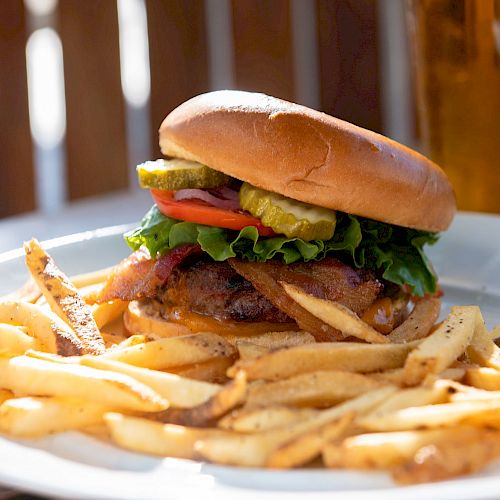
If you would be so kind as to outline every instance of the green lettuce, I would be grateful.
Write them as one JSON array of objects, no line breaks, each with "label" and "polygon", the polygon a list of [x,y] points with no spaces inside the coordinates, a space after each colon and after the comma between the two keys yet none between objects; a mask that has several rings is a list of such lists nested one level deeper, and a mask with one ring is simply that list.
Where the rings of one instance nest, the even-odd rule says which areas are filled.
[{"label": "green lettuce", "polygon": [[437,234],[399,227],[347,214],[338,213],[336,229],[333,238],[327,241],[316,240],[310,241],[282,236],[268,237],[259,237],[256,227],[245,227],[240,232],[215,227],[180,221],[164,216],[154,205],[140,223],[139,227],[125,234],[125,240],[134,251],[145,245],[153,259],[182,244],[198,244],[214,260],[221,261],[234,257],[261,262],[277,257],[287,264],[299,261],[321,260],[328,254],[333,254],[340,259],[359,268],[365,267],[378,271],[387,281],[400,285],[407,285],[415,295],[433,294],[436,290],[437,279],[432,267],[423,250],[425,244],[434,244],[437,240]]}]

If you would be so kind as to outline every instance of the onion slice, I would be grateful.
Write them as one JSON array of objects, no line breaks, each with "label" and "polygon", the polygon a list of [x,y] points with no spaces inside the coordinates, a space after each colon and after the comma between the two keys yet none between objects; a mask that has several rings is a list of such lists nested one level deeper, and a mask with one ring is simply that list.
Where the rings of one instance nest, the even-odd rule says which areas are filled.
[{"label": "onion slice", "polygon": [[201,189],[182,189],[174,192],[174,200],[179,201],[193,199],[201,200],[215,207],[231,210],[240,210],[240,206],[239,202],[238,193],[228,188],[224,189],[219,187],[219,189],[210,191]]}]

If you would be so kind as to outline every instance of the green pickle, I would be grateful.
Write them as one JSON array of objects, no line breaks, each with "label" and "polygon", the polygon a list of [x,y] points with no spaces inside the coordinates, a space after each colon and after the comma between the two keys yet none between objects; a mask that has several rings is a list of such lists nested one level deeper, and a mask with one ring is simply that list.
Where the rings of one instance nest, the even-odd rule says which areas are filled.
[{"label": "green pickle", "polygon": [[139,183],[142,188],[150,188],[164,190],[197,189],[209,189],[219,187],[228,184],[231,178],[226,175],[198,162],[181,159],[160,159],[155,161],[148,161],[137,166]]},{"label": "green pickle", "polygon": [[276,233],[283,234],[290,238],[295,237],[308,241],[315,240],[327,240],[332,238],[335,230],[336,222],[336,215],[335,211],[300,202],[280,195],[257,188],[247,183],[243,183],[239,193],[241,207],[260,219],[264,225],[272,228]]}]

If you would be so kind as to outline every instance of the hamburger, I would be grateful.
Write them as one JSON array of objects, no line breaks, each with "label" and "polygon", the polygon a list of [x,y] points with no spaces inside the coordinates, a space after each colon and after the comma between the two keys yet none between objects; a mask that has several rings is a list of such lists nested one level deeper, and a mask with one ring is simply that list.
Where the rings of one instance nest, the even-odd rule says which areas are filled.
[{"label": "hamburger", "polygon": [[209,330],[229,337],[251,335],[269,331],[306,330],[319,341],[340,340],[343,335],[296,304],[284,291],[281,282],[291,283],[310,294],[344,304],[382,333],[387,333],[404,320],[411,299],[439,293],[436,275],[423,249],[437,241],[438,233],[448,228],[456,209],[453,190],[444,172],[427,158],[385,137],[314,110],[262,94],[237,91],[220,91],[197,96],[180,105],[165,118],[158,132],[161,151],[167,158],[138,165],[139,183],[150,190],[155,203],[137,228],[124,235],[134,253],[117,266],[99,296],[101,301],[120,299],[132,301],[125,316],[127,328],[135,332],[175,335]]}]

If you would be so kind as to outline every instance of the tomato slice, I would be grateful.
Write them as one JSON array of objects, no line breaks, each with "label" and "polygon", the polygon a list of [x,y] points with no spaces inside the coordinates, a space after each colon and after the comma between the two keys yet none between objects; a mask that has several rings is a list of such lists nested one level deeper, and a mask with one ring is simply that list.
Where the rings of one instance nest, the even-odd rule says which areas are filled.
[{"label": "tomato slice", "polygon": [[261,236],[271,236],[275,235],[274,231],[269,227],[263,225],[259,219],[250,215],[216,207],[211,206],[202,201],[196,200],[188,200],[176,201],[174,198],[174,191],[150,189],[151,193],[154,200],[159,209],[164,215],[177,219],[189,222],[235,230],[240,230],[248,226],[255,226]]}]

